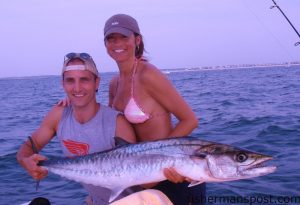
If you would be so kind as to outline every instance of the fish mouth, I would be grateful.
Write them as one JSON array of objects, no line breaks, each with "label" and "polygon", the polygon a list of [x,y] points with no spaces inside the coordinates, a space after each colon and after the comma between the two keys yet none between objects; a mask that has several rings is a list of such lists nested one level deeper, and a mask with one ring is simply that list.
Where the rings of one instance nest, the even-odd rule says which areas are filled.
[{"label": "fish mouth", "polygon": [[270,161],[268,160],[264,160],[266,161],[262,161],[253,165],[246,168],[245,170],[253,169],[267,167],[265,166],[267,161]]},{"label": "fish mouth", "polygon": [[253,163],[239,170],[241,174],[241,175],[248,176],[260,176],[268,174],[273,172],[278,168],[275,166],[271,166],[267,165],[267,162],[274,158],[272,157],[265,157],[260,159],[259,159]]}]

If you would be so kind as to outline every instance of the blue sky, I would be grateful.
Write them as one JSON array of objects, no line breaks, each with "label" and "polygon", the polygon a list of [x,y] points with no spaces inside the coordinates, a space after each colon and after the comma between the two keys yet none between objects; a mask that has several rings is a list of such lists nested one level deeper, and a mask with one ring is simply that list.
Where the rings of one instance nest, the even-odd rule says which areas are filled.
[{"label": "blue sky", "polygon": [[[300,46],[293,46],[300,39],[277,9],[269,9],[273,4],[271,0],[153,0],[111,0],[107,1],[90,0],[3,0],[0,4],[0,26],[1,30],[0,47],[1,64],[0,71],[0,77],[14,77],[48,75],[60,75],[63,57],[67,52],[89,52],[95,60],[100,72],[117,71],[116,65],[106,52],[103,41],[103,27],[106,20],[111,16],[117,13],[126,13],[136,18],[139,23],[145,42],[148,60],[161,69],[184,68],[224,65],[262,63],[277,63],[291,61],[300,61]],[[300,33],[300,0],[276,0]]]}]

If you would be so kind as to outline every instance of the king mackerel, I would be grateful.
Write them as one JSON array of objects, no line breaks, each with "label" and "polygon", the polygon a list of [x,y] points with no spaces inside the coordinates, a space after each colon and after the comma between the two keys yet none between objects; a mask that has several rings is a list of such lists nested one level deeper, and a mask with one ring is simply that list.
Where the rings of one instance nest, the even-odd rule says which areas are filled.
[{"label": "king mackerel", "polygon": [[163,169],[167,167],[174,167],[178,173],[189,178],[193,182],[188,186],[193,186],[205,182],[218,182],[238,180],[261,176],[274,172],[277,168],[274,166],[263,166],[263,163],[272,159],[272,157],[228,145],[208,141],[204,141],[194,137],[182,137],[135,144],[125,144],[110,150],[78,157],[52,159],[39,163],[51,172],[74,181],[105,187],[111,190],[110,202],[114,200],[124,189],[135,185],[161,181],[166,179],[163,173]]}]

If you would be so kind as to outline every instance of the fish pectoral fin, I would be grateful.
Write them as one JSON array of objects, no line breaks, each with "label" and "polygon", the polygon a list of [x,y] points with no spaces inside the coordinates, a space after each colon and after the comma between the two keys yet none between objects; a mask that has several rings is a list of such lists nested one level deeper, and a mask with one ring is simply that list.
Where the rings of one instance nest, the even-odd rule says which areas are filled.
[{"label": "fish pectoral fin", "polygon": [[187,186],[190,187],[191,187],[204,183],[204,181],[193,181]]},{"label": "fish pectoral fin", "polygon": [[119,188],[115,188],[111,190],[111,194],[109,199],[109,203],[110,203],[116,199],[122,192],[125,188],[117,187]]}]

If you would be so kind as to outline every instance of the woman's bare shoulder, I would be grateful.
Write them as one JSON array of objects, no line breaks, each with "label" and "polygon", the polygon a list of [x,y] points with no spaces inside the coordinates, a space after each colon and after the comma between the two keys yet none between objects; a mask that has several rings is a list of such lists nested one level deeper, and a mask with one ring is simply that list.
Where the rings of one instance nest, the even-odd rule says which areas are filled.
[{"label": "woman's bare shoulder", "polygon": [[165,79],[165,75],[155,66],[152,64],[148,62],[143,62],[141,66],[140,78],[141,82],[146,84],[149,83],[157,82],[157,80],[161,79]]}]

